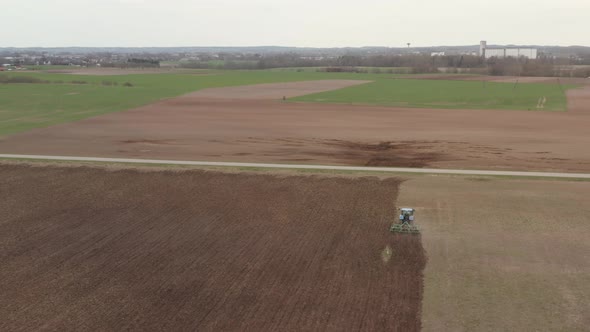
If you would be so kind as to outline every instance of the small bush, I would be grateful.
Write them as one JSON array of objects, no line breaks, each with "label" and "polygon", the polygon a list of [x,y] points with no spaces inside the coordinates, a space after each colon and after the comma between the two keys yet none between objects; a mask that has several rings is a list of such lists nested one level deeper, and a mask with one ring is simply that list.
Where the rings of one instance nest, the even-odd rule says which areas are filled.
[{"label": "small bush", "polygon": [[73,84],[89,84],[85,81],[74,80],[69,83]]},{"label": "small bush", "polygon": [[318,69],[317,71],[328,72],[335,73],[335,72],[356,73],[369,73],[368,69],[364,68],[350,67],[345,66],[343,67],[327,67],[322,69]]},{"label": "small bush", "polygon": [[329,67],[324,69],[326,70],[324,71],[329,72],[344,72],[345,70],[344,68],[338,67]]},{"label": "small bush", "polygon": [[414,74],[433,73],[438,73],[438,68],[428,65],[422,64],[421,65],[413,66],[411,69],[411,73]]},{"label": "small bush", "polygon": [[11,77],[7,76],[0,76],[0,83],[9,84],[20,84],[24,83],[35,84],[46,84],[51,82],[43,80],[35,77],[21,76]]},{"label": "small bush", "polygon": [[133,84],[129,82],[125,82],[123,85],[123,86],[128,87],[133,87]]},{"label": "small bush", "polygon": [[118,86],[118,82],[115,81],[105,80],[100,83],[104,86]]}]

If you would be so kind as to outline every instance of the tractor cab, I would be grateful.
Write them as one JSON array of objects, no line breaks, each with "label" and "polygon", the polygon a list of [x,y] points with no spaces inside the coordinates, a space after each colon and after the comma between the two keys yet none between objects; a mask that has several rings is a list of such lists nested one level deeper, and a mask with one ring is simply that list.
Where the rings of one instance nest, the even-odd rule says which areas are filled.
[{"label": "tractor cab", "polygon": [[401,208],[400,210],[400,214],[399,218],[400,222],[406,222],[410,223],[414,221],[414,214],[415,210],[412,208]]}]

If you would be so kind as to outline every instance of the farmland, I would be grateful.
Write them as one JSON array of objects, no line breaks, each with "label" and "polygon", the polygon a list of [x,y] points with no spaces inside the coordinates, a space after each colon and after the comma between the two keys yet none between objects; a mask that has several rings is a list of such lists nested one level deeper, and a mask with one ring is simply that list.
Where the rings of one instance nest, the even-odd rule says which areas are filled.
[{"label": "farmland", "polygon": [[[73,121],[111,112],[121,111],[206,88],[277,82],[320,79],[324,76],[313,73],[280,73],[259,71],[242,73],[238,72],[211,72],[195,71],[191,74],[144,74],[103,76],[105,75],[78,75],[47,73],[40,72],[11,74],[5,72],[0,74],[9,77],[30,77],[49,82],[49,84],[2,84],[0,91],[0,136],[23,131],[33,128]],[[131,87],[123,86],[129,82]]]},{"label": "farmland", "polygon": [[[108,165],[44,164],[0,161],[0,280],[0,330],[294,330],[399,330],[403,331],[582,330],[588,326],[590,272],[588,259],[590,190],[588,182],[461,176],[367,176],[363,174],[323,174],[250,170],[200,170],[187,167],[128,167]],[[153,159],[411,167],[568,172],[590,172],[590,137],[588,133],[590,86],[585,80],[562,80],[559,85],[552,79],[450,75],[411,75],[332,73],[290,70],[257,71],[173,70],[147,73],[96,69],[66,73],[37,72],[1,75],[36,77],[41,83],[0,85],[0,153]],[[422,236],[392,235],[388,230],[400,206],[415,207]],[[537,109],[540,95],[547,101]]]},{"label": "farmland", "polygon": [[419,330],[423,270],[426,260],[419,237],[394,236],[387,231],[393,215],[400,181],[396,179],[284,176],[185,171],[138,170],[82,167],[33,166],[0,164],[0,196],[7,198],[0,201],[0,225],[0,281],[0,330],[82,330],[294,330]]},{"label": "farmland", "polygon": [[336,103],[376,104],[380,105],[427,108],[472,109],[540,110],[537,108],[539,97],[548,99],[543,109],[547,111],[566,111],[566,97],[562,89],[568,89],[575,86],[569,85],[561,86],[557,84],[528,83],[510,84],[493,82],[430,80],[390,79],[383,79],[368,84],[294,98],[297,101]]},{"label": "farmland", "polygon": [[587,254],[590,250],[590,182],[576,182],[504,179],[473,177],[451,177],[432,176],[415,178],[402,183],[397,205],[406,205],[418,208],[423,243],[428,256],[428,263],[425,270],[425,286],[422,317],[424,331],[586,331],[590,322],[590,259]]},{"label": "farmland", "polygon": [[366,85],[294,98],[291,101],[301,101],[364,104],[374,104],[394,106],[437,108],[535,110],[539,99],[544,96],[547,100],[544,110],[565,111],[565,95],[563,90],[574,86],[568,85],[521,83],[514,89],[514,84],[472,81],[421,80],[397,79],[395,75],[383,74],[329,73],[302,71],[230,71],[186,70],[178,72],[163,69],[160,74],[146,70],[143,75],[136,70],[122,70],[115,76],[116,70],[101,69],[97,70],[78,70],[71,73],[30,72],[26,73],[0,73],[0,77],[31,77],[48,84],[2,84],[0,91],[0,136],[25,131],[29,129],[80,120],[102,114],[126,110],[202,89],[268,83],[339,79],[373,81]]},{"label": "farmland", "polygon": [[[286,101],[281,99],[334,90],[362,89],[372,84],[366,75],[346,74],[335,80],[324,79],[324,73],[290,73],[291,83],[271,83],[237,86],[249,79],[261,82],[271,79],[284,79],[283,73],[259,72],[233,81],[223,76],[188,76],[186,83],[193,80],[212,80],[195,91],[175,98],[168,98],[122,112],[116,110],[144,98],[157,98],[148,94],[132,99],[130,91],[157,90],[149,81],[158,75],[116,76],[122,83],[135,76],[143,77],[144,83],[133,80],[134,87],[87,87],[120,94],[111,99],[99,98],[92,103],[103,105],[95,110],[88,109],[81,95],[60,96],[70,101],[71,114],[108,111],[111,113],[45,128],[27,129],[40,123],[17,127],[27,121],[26,117],[3,122],[4,128],[24,131],[0,138],[0,149],[3,153],[187,160],[292,163],[373,166],[391,166],[478,169],[590,172],[590,138],[587,134],[588,104],[590,100],[590,85],[567,90],[568,112],[502,110],[441,109]],[[24,95],[10,109],[21,107],[35,113],[35,104],[44,98],[28,98]],[[172,94],[189,87],[170,85],[167,91]],[[449,84],[457,81],[425,80],[406,81]],[[5,111],[3,117],[22,116],[21,112]],[[554,83],[538,83],[534,86],[555,87]],[[56,99],[57,94],[47,94],[46,99]],[[69,112],[58,112],[62,121]],[[105,77],[91,76],[98,83]],[[176,79],[168,75],[160,74],[162,78]],[[297,81],[311,76],[313,80]],[[481,86],[481,81],[468,82]],[[497,83],[512,87],[512,83]],[[25,107],[29,99],[33,105]],[[66,89],[78,89],[68,85]]]},{"label": "farmland", "polygon": [[[457,330],[512,330],[583,331],[588,324],[590,274],[588,257],[590,230],[588,223],[590,188],[588,182],[452,176],[367,177],[360,175],[298,175],[287,172],[204,171],[181,168],[124,168],[120,166],[36,165],[1,163],[0,194],[11,199],[0,201],[1,210],[11,212],[0,217],[0,239],[3,249],[0,291],[8,295],[0,299],[3,330],[48,328],[57,330],[82,328],[111,329],[287,330],[292,329],[327,330],[346,329],[424,331]],[[388,230],[399,206],[415,206],[422,237],[389,234]]]}]

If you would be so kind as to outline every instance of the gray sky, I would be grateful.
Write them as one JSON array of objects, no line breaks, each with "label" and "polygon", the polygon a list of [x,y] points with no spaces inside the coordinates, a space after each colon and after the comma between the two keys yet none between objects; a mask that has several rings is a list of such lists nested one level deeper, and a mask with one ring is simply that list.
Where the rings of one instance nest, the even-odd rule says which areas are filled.
[{"label": "gray sky", "polygon": [[0,47],[57,46],[245,46],[268,45],[324,47],[357,46],[404,46],[407,41],[414,46],[478,44],[482,38],[493,44],[590,45],[590,0],[304,0],[59,0],[0,0]]}]

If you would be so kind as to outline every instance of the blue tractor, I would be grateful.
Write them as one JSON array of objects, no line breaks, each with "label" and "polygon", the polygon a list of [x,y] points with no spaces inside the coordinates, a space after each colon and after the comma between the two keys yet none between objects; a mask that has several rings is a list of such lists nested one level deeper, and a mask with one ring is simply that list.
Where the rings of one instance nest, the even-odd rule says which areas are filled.
[{"label": "blue tractor", "polygon": [[419,229],[414,225],[414,217],[415,209],[411,208],[400,208],[399,222],[392,225],[390,229],[391,232],[401,233],[416,234],[420,233]]}]

